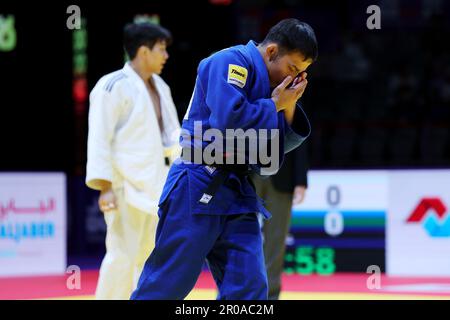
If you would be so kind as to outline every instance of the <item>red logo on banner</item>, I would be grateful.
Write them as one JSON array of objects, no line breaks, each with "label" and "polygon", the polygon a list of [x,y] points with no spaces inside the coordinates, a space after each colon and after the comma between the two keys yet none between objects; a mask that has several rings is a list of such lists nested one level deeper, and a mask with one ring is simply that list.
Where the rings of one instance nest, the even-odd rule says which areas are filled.
[{"label": "red logo on banner", "polygon": [[11,199],[7,205],[5,205],[0,202],[0,219],[2,219],[10,214],[38,214],[42,215],[46,214],[55,210],[55,201],[52,197],[47,201],[47,205],[42,201],[40,201],[39,206],[35,207],[17,207],[14,199]]},{"label": "red logo on banner", "polygon": [[441,220],[443,218],[447,210],[447,209],[443,202],[438,198],[423,198],[419,204],[412,213],[408,219],[407,222],[421,222],[426,214],[429,210],[433,210],[438,216]]}]

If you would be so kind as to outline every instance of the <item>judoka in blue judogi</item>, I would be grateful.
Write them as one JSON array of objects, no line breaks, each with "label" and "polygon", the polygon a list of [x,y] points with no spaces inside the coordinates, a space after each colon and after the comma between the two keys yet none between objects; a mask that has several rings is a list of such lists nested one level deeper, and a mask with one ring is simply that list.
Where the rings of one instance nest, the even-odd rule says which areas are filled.
[{"label": "judoka in blue judogi", "polygon": [[[317,42],[313,31],[310,26],[295,19],[287,19],[280,22],[271,29],[263,42],[258,45],[254,42],[225,49],[214,54],[200,62],[193,95],[182,126],[183,130],[180,140],[183,150],[182,156],[171,168],[159,202],[159,223],[157,228],[155,248],[146,262],[137,287],[131,299],[184,299],[194,286],[206,260],[217,286],[219,299],[267,299],[267,282],[258,213],[269,219],[270,215],[256,194],[249,177],[251,170],[260,174],[275,173],[281,164],[284,154],[297,147],[306,139],[310,132],[309,122],[298,100],[304,92],[307,82],[305,69],[317,58]],[[277,159],[275,169],[252,156],[253,149],[214,150],[215,159],[224,160],[211,163],[204,159],[208,146],[229,139],[226,129],[259,130],[274,130],[280,135],[257,139],[260,145],[256,151],[270,149],[272,158]],[[223,137],[212,137],[206,133],[213,128],[215,132],[223,133]],[[271,148],[275,144],[278,150]]]}]

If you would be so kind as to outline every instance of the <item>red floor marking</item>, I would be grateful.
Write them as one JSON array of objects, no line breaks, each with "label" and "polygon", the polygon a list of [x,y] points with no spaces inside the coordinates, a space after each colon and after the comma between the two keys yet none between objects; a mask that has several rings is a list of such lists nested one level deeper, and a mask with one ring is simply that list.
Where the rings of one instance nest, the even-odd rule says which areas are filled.
[{"label": "red floor marking", "polygon": [[[354,273],[342,273],[331,276],[321,276],[315,275],[307,276],[282,274],[282,290],[292,292],[318,292],[369,293],[384,294],[382,293],[393,294],[420,295],[430,295],[449,296],[450,292],[445,293],[439,292],[418,292],[392,291],[384,291],[382,286],[387,286],[407,284],[434,283],[450,285],[450,278],[409,278],[397,277],[393,278],[382,275],[381,280],[381,290],[370,290],[367,286],[368,274]],[[215,284],[210,272],[203,272],[197,281],[196,288],[207,289],[216,289]]]},{"label": "red floor marking", "polygon": [[[98,276],[98,270],[84,270],[81,275],[81,289],[69,290],[66,285],[68,279],[71,275],[9,278],[0,278],[0,300],[25,299],[35,299],[52,298],[76,296],[90,296],[94,295]],[[416,292],[373,290],[369,290],[366,283],[369,275],[353,273],[341,273],[330,276],[317,276],[283,275],[282,280],[283,285],[282,287],[283,291],[296,292],[308,292],[363,293],[417,295],[450,296],[450,292]],[[392,278],[382,275],[381,282],[382,287],[408,284],[433,283],[450,285],[450,278]],[[209,272],[202,272],[196,284],[195,288],[200,289],[216,289],[214,280]]]},{"label": "red floor marking", "polygon": [[19,277],[17,278],[0,278],[0,300],[33,299],[60,297],[72,296],[91,295],[95,294],[95,290],[98,277],[98,270],[87,270],[81,272],[81,289],[68,290],[67,285],[67,281],[71,275],[70,274],[58,276]]},{"label": "red floor marking", "polygon": [[333,292],[374,293],[381,294],[379,293],[418,295],[438,295],[449,296],[450,292],[445,293],[439,292],[425,292],[383,291],[383,286],[388,286],[406,284],[433,283],[445,284],[450,285],[450,278],[418,278],[388,277],[385,275],[381,275],[381,289],[370,290],[367,285],[369,274],[351,273],[341,273],[330,276],[322,276],[314,275],[310,276],[290,275],[283,275],[282,280],[282,288],[284,291],[303,292]]}]

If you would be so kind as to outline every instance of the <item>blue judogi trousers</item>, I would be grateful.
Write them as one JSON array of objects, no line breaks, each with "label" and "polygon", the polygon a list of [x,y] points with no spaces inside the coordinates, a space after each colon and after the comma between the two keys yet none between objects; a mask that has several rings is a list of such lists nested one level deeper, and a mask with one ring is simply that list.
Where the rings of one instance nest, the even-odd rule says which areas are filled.
[{"label": "blue judogi trousers", "polygon": [[261,233],[256,213],[223,215],[191,214],[189,207],[191,195],[189,191],[188,177],[185,173],[179,179],[158,211],[160,218],[157,229],[155,247],[145,264],[136,289],[130,298],[134,300],[146,299],[144,300],[184,299],[193,288],[201,272],[203,264],[206,260],[218,288],[219,293],[217,299],[246,300],[267,300],[268,290],[267,277],[265,268]]}]

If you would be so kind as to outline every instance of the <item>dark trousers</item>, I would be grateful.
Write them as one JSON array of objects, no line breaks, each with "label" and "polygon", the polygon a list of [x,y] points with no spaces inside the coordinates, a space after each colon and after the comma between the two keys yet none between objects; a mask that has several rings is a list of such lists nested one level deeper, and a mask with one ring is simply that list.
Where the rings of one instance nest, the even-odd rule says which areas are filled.
[{"label": "dark trousers", "polygon": [[253,180],[255,184],[257,194],[266,202],[266,208],[272,213],[272,218],[268,220],[264,220],[262,229],[264,239],[263,245],[266,269],[268,278],[269,290],[268,298],[271,300],[278,300],[281,288],[281,276],[284,267],[285,245],[285,241],[290,227],[292,202],[293,198],[293,193],[281,192],[275,189],[270,179],[262,179],[256,176]]}]

